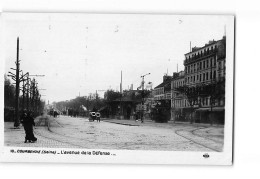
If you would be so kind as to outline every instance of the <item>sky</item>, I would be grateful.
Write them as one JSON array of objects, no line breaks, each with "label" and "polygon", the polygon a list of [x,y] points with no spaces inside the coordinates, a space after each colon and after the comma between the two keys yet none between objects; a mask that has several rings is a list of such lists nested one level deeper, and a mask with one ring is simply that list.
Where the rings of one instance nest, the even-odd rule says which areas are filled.
[{"label": "sky", "polygon": [[24,72],[28,72],[32,75],[46,75],[43,77],[35,77],[38,83],[39,89],[47,89],[40,91],[43,100],[51,102],[57,101],[69,100],[79,96],[85,96],[98,90],[99,95],[103,96],[105,90],[109,89],[120,90],[121,70],[123,89],[129,89],[132,83],[135,90],[141,84],[141,75],[151,73],[145,77],[145,84],[151,81],[154,87],[160,84],[165,74],[172,75],[173,72],[179,71],[184,69],[184,54],[190,52],[190,41],[192,47],[196,46],[199,47],[205,45],[210,40],[218,40],[222,38],[225,32],[225,26],[229,29],[227,16],[222,16],[212,15],[208,16],[198,15],[164,15],[142,14],[95,14],[73,13],[6,13],[3,15],[4,25],[4,47],[5,73],[11,72],[10,68],[15,68],[17,37],[19,37],[20,43],[19,54],[21,62],[21,68]]}]

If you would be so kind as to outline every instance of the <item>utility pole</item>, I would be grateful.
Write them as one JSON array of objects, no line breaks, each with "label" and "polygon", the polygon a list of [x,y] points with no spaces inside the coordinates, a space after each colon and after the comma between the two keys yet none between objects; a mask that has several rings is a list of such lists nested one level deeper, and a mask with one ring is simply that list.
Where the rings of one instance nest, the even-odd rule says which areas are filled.
[{"label": "utility pole", "polygon": [[98,107],[98,91],[100,92],[105,91],[107,90],[97,90],[96,91],[96,96],[95,94],[96,98],[96,105],[94,106]]},{"label": "utility pole", "polygon": [[35,92],[35,79],[33,78],[31,85],[31,108],[34,113],[34,108],[35,108],[34,104]]},{"label": "utility pole", "polygon": [[121,117],[123,113],[122,104],[122,98],[123,94],[122,85],[122,69],[121,71],[121,76],[120,89],[120,95],[121,93],[120,98],[120,119],[124,117]]},{"label": "utility pole", "polygon": [[29,99],[30,101],[29,97],[30,89],[30,84],[29,79],[30,81],[29,74],[30,73],[28,73],[26,81],[26,88],[27,86],[26,90],[27,92],[26,93],[26,97],[27,101],[26,99],[26,106],[28,112],[29,110]]},{"label": "utility pole", "polygon": [[[29,73],[23,74],[20,78],[20,72],[21,72],[20,68],[19,51],[19,37],[17,37],[17,56],[15,64],[16,64],[16,69],[12,68],[11,69],[16,71],[16,73],[8,72],[10,74],[6,76],[8,76],[12,77],[12,78],[15,82],[15,100],[15,114],[14,123],[14,127],[17,128],[20,126],[19,115],[19,103],[20,87],[20,82],[25,80],[24,77]],[[24,90],[23,92],[23,100],[24,98]],[[24,84],[23,82],[23,86],[24,88]]]},{"label": "utility pole", "polygon": [[[22,102],[22,112],[24,110],[25,96],[25,83],[23,79],[22,93],[23,91]],[[23,74],[22,75],[23,77]]]},{"label": "utility pole", "polygon": [[[19,79],[20,82],[23,82],[22,86],[23,87],[19,89],[22,91],[23,95],[22,96],[22,112],[24,110],[25,106],[25,100],[26,86],[25,82],[26,80],[25,76],[29,74],[27,73],[23,74],[23,71],[22,74],[22,75]],[[19,70],[21,71],[23,70]]]},{"label": "utility pole", "polygon": [[210,93],[210,107],[211,105],[210,110],[210,117],[209,115],[210,119],[210,124],[213,125],[213,122],[212,117],[213,115],[212,116],[213,105],[213,99],[214,101],[213,96],[213,80],[214,76],[212,68],[214,67],[212,66],[216,64],[214,63],[215,61],[213,57],[213,62],[211,59],[211,78]]},{"label": "utility pole", "polygon": [[[29,102],[31,105],[31,109],[34,113],[35,114],[39,111],[35,111],[37,110],[37,102],[39,93],[36,80],[35,79],[34,77],[32,81],[31,79],[30,92],[30,100],[26,101],[28,102],[27,104],[28,106],[26,107],[29,107]],[[39,75],[37,74],[33,75],[29,75],[29,74],[28,72],[28,76],[43,77],[46,75]],[[28,77],[27,79],[29,79]]]},{"label": "utility pole", "polygon": [[19,118],[19,96],[20,88],[19,90],[20,86],[19,88],[20,83],[19,76],[20,65],[19,54],[19,36],[17,39],[17,52],[16,67],[16,90],[15,105],[15,118],[14,127],[19,127],[20,123]]},{"label": "utility pole", "polygon": [[141,121],[143,124],[144,110],[144,85],[145,81],[144,83],[144,77],[148,75],[150,75],[150,73],[148,73],[146,74],[141,76],[142,80],[142,85],[141,83],[142,89],[142,96],[141,94],[142,98],[142,104],[141,107],[142,105],[141,110],[142,110]]},{"label": "utility pole", "polygon": [[173,79],[171,83],[172,83],[171,88],[171,96],[172,94],[171,99],[172,100],[171,103],[172,108],[171,111],[171,118],[174,122],[174,124],[176,119],[175,108],[176,108],[175,103],[175,94],[176,90],[175,92],[175,85],[174,84],[175,78],[173,74]]},{"label": "utility pole", "polygon": [[[11,72],[7,72],[10,74],[8,76],[12,77],[12,78],[15,82],[16,89],[15,92],[15,114],[14,123],[14,127],[17,128],[20,126],[19,115],[19,101],[20,85],[19,87],[21,79],[20,78],[20,68],[19,51],[19,37],[17,37],[17,56],[15,64],[16,64],[16,69],[12,68],[11,69],[16,71],[15,74]],[[23,79],[23,76],[22,77]]]}]

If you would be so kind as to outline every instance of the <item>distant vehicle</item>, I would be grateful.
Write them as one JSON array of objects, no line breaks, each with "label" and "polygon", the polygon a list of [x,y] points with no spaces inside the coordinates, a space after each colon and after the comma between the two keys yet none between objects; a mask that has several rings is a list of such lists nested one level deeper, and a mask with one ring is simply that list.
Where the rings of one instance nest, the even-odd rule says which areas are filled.
[{"label": "distant vehicle", "polygon": [[97,122],[101,122],[100,121],[101,114],[98,112],[96,112],[96,118]]},{"label": "distant vehicle", "polygon": [[90,112],[90,113],[89,117],[90,115],[89,121],[93,121],[92,122],[95,120],[97,120],[97,122],[100,122],[100,118],[101,116],[100,112]]},{"label": "distant vehicle", "polygon": [[90,116],[89,121],[94,121],[96,118],[96,112],[90,112]]}]

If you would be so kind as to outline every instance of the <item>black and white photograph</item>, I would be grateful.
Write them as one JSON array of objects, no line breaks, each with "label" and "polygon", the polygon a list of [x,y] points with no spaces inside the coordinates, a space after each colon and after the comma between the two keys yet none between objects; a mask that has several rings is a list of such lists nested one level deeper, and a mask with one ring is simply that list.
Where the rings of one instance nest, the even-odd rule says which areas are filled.
[{"label": "black and white photograph", "polygon": [[35,162],[37,158],[42,162],[103,163],[158,164],[194,164],[217,165],[232,165],[233,137],[233,95],[234,73],[234,15],[187,15],[165,14],[61,13],[22,13],[6,12],[2,14],[3,38],[2,56],[4,61],[2,86],[4,91],[2,104],[3,118],[0,124],[3,128],[1,152],[3,161],[13,162]]}]

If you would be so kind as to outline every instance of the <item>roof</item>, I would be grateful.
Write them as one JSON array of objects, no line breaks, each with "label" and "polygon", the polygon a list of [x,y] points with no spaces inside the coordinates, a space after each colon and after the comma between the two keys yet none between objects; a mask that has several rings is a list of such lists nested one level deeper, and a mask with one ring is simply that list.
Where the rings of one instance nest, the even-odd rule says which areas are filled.
[{"label": "roof", "polygon": [[168,80],[164,82],[163,82],[154,88],[154,89],[164,87],[172,82],[170,81],[172,80]]},{"label": "roof", "polygon": [[[211,43],[206,44],[202,47],[195,47],[195,50],[187,53],[183,55],[187,55],[195,52],[200,50],[204,48],[212,45],[215,44],[220,41],[224,40],[224,38],[221,39],[216,41],[212,40],[214,41],[211,41]],[[194,48],[194,47],[193,46],[193,48]]]}]

